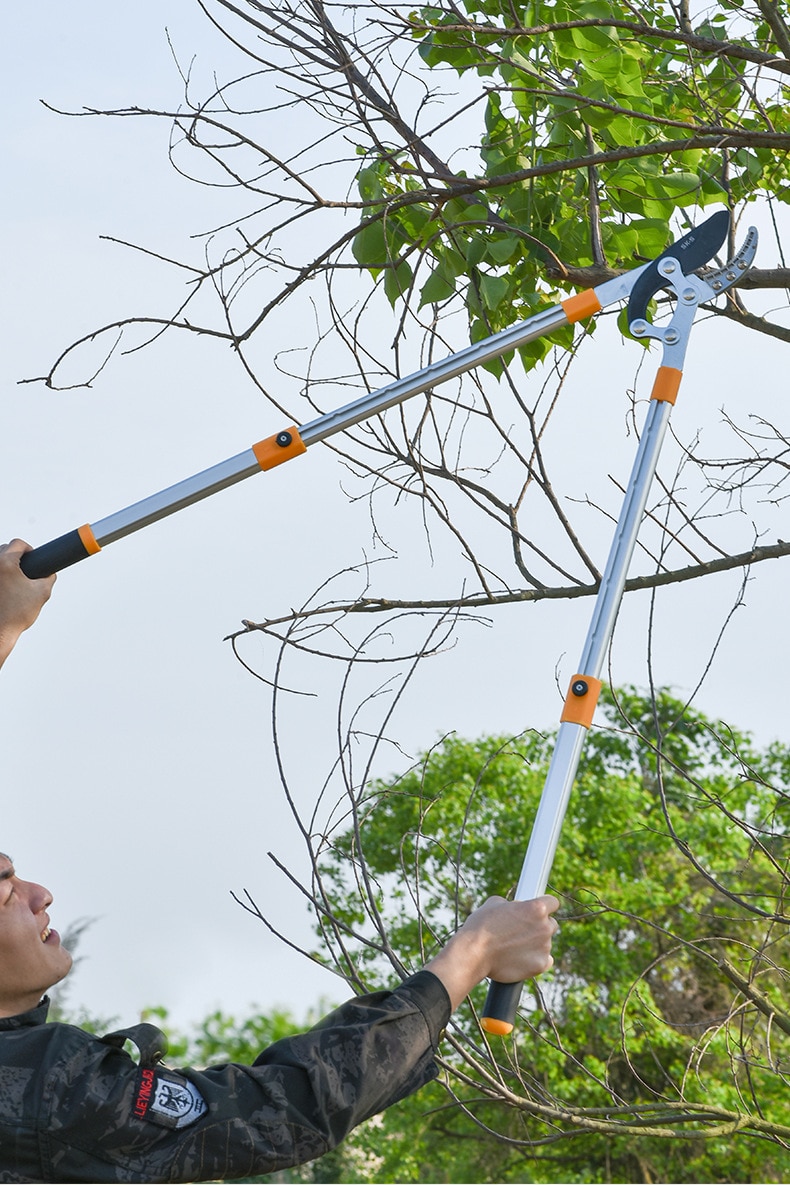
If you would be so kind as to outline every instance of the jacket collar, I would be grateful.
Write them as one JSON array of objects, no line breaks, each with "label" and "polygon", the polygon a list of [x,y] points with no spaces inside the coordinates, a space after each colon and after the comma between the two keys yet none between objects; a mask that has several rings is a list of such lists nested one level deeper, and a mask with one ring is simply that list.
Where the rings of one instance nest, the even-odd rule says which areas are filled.
[{"label": "jacket collar", "polygon": [[10,1017],[0,1017],[0,1032],[7,1031],[44,1024],[47,1019],[50,1003],[49,997],[45,996],[38,1006],[25,1012]]}]

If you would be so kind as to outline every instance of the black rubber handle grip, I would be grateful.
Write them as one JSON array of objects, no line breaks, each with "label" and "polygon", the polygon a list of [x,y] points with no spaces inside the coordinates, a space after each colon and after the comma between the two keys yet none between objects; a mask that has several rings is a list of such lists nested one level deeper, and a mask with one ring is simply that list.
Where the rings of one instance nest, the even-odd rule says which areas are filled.
[{"label": "black rubber handle grip", "polygon": [[481,1023],[484,1030],[489,1033],[496,1035],[505,1036],[511,1032],[515,1024],[516,1014],[524,982],[508,983],[500,983],[496,981],[490,981]]},{"label": "black rubber handle grip", "polygon": [[85,545],[77,529],[26,553],[21,557],[20,568],[31,580],[49,576],[88,557],[91,553]]}]

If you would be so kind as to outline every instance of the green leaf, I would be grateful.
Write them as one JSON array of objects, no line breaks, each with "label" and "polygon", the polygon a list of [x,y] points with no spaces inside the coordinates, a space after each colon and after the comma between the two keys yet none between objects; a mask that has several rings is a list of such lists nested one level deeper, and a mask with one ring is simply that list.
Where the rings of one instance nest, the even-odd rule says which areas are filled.
[{"label": "green leaf", "polygon": [[663,219],[635,219],[631,224],[637,235],[637,253],[649,259],[659,256],[667,246],[671,236],[669,226],[667,221]]},{"label": "green leaf", "polygon": [[374,269],[380,269],[386,265],[388,258],[388,254],[382,221],[376,221],[362,228],[354,238],[352,244],[352,253],[359,264],[363,267]]},{"label": "green leaf", "polygon": [[432,273],[421,289],[419,307],[429,304],[440,303],[455,294],[455,283],[447,278],[446,269],[440,265]]},{"label": "green leaf", "polygon": [[667,198],[677,205],[687,205],[696,201],[700,183],[697,175],[689,172],[677,171],[652,180],[647,183],[647,190],[657,197]]},{"label": "green leaf", "polygon": [[616,29],[604,27],[588,26],[571,28],[570,33],[574,45],[585,54],[594,55],[605,53],[617,45],[619,41],[619,35]]},{"label": "green leaf", "polygon": [[407,234],[410,242],[419,241],[429,237],[433,230],[435,223],[426,207],[418,204],[404,206],[399,212],[399,217],[403,228]]},{"label": "green leaf", "polygon": [[495,262],[503,264],[512,258],[513,254],[517,251],[520,245],[520,239],[515,235],[507,235],[500,238],[494,239],[489,242],[487,246],[487,253]]},{"label": "green leaf", "polygon": [[381,198],[383,194],[380,172],[377,166],[365,167],[358,173],[357,180],[358,188],[363,201],[375,201]]},{"label": "green leaf", "polygon": [[487,252],[488,244],[484,236],[477,234],[470,241],[466,251],[466,259],[470,268],[476,267],[480,264]]},{"label": "green leaf", "polygon": [[509,280],[505,277],[487,274],[481,274],[478,281],[481,296],[484,306],[490,310],[496,310],[500,304],[508,297],[510,286]]},{"label": "green leaf", "polygon": [[408,292],[413,275],[411,267],[407,261],[402,260],[397,265],[386,270],[384,278],[384,288],[391,305],[395,305],[398,299],[405,296]]}]

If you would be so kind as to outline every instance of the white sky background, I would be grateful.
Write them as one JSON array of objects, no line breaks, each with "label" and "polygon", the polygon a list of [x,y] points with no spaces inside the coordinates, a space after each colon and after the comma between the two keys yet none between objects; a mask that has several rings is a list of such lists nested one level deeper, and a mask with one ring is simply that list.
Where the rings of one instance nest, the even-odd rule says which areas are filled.
[{"label": "white sky background", "polygon": [[[303,874],[307,870],[274,777],[266,690],[240,667],[223,638],[245,618],[260,620],[302,602],[323,579],[371,551],[365,506],[350,507],[339,486],[346,474],[318,445],[305,458],[225,492],[126,540],[61,575],[52,602],[3,670],[0,691],[3,738],[3,835],[0,847],[14,856],[21,872],[54,889],[53,925],[61,929],[79,917],[94,917],[71,988],[70,1006],[131,1021],[145,1005],[164,1004],[181,1024],[220,1006],[235,1012],[284,1004],[300,1016],[321,997],[336,1001],[345,994],[342,983],[285,948],[233,902],[229,893],[247,888],[297,942],[313,941],[301,898],[265,857],[269,848]],[[4,136],[0,537],[42,543],[234,454],[284,425],[221,346],[176,340],[112,363],[91,389],[57,393],[18,380],[42,373],[65,345],[103,322],[126,314],[164,311],[159,284],[174,292],[174,279],[151,261],[98,239],[106,233],[177,255],[186,235],[221,220],[217,196],[175,177],[167,161],[167,127],[154,121],[68,120],[42,108],[41,97],[60,107],[178,104],[182,88],[165,39],[166,25],[181,57],[221,67],[227,51],[191,0],[162,0],[121,7],[80,0],[66,7],[48,0],[32,9],[17,4],[5,12],[2,62],[7,97]],[[579,601],[502,610],[492,628],[465,628],[456,650],[426,664],[400,706],[394,731],[409,753],[428,746],[447,730],[469,735],[553,726],[560,712],[555,667],[563,687],[574,670],[593,603]],[[757,569],[697,703],[766,740],[788,736],[783,698],[787,657],[785,567],[779,561]],[[779,417],[784,409],[787,365],[777,346],[728,325],[696,329],[675,420],[712,427],[725,407]],[[575,378],[578,405],[566,423],[569,472],[628,470],[632,443],[620,439],[637,347],[602,333],[586,354],[587,368]],[[685,693],[696,685],[740,577],[737,572],[664,592],[660,600],[657,678]],[[297,794],[309,805],[331,760],[336,697],[322,670],[315,669],[316,700],[291,705],[286,734]],[[632,597],[622,612],[615,645],[615,677],[645,685],[645,597]],[[390,567],[392,594],[415,594],[428,556],[420,538]],[[442,549],[429,577],[433,591],[454,591],[443,583]],[[311,333],[307,312],[292,341],[302,346]],[[610,408],[611,429],[598,427],[598,408]],[[381,775],[404,766],[393,750]],[[770,244],[759,265],[776,263]]]}]

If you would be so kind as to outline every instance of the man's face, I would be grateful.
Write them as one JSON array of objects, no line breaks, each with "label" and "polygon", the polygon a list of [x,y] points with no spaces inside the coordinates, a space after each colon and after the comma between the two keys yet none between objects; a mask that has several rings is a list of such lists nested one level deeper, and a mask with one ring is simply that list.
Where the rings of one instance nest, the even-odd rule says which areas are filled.
[{"label": "man's face", "polygon": [[58,933],[50,928],[47,910],[53,899],[50,892],[38,884],[21,880],[16,874],[11,859],[0,853],[0,1015],[15,1015],[36,1006],[45,992],[67,974],[72,964],[72,956],[62,947]]}]

